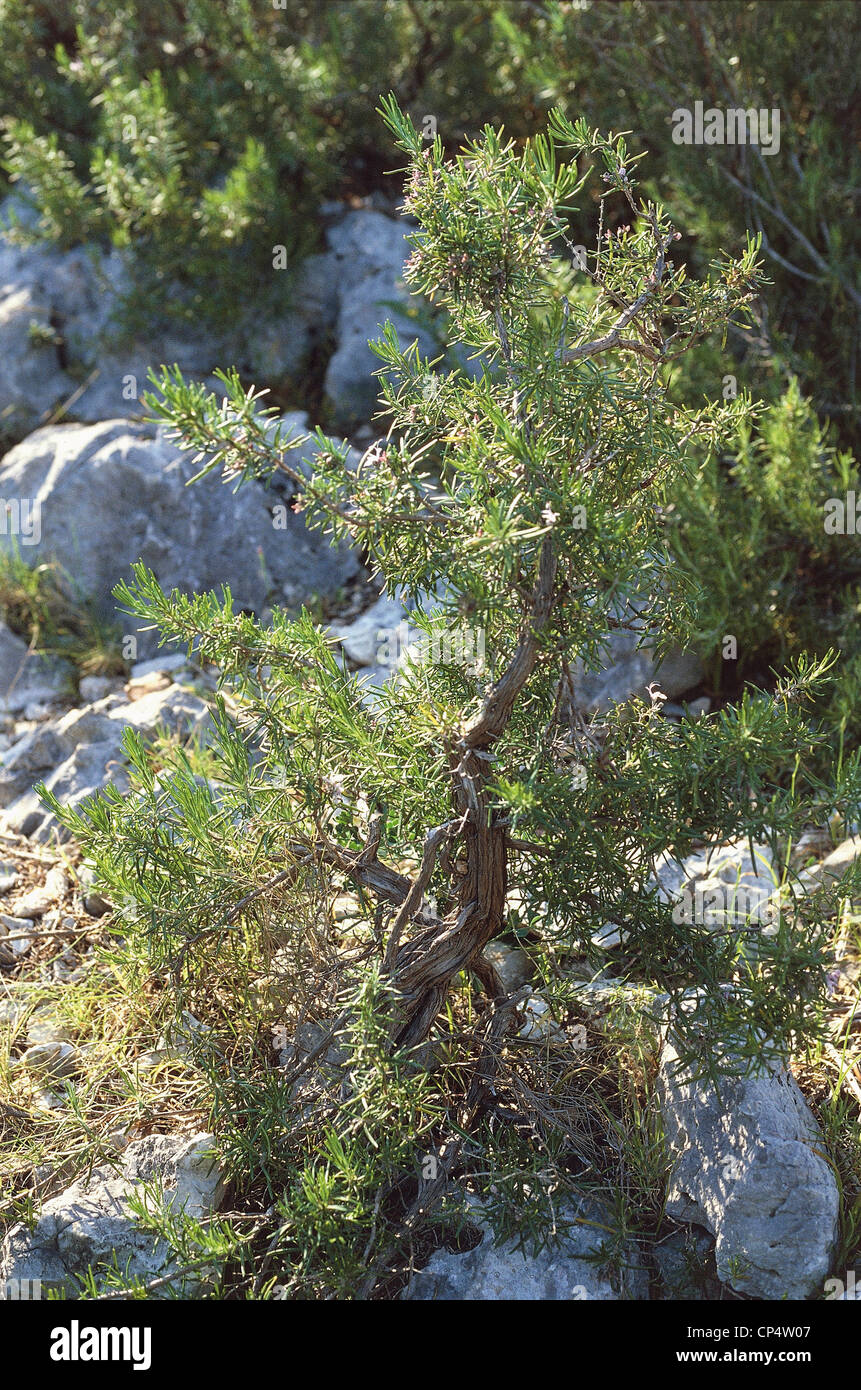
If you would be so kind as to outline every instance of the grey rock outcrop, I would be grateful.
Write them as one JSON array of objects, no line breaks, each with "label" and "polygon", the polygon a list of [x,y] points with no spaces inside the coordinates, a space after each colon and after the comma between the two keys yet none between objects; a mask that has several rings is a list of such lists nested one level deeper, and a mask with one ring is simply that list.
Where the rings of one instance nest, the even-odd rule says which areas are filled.
[{"label": "grey rock outcrop", "polygon": [[648,700],[647,685],[656,681],[664,694],[671,700],[696,686],[703,678],[703,665],[695,654],[677,648],[670,650],[662,661],[657,660],[652,646],[648,642],[638,647],[641,636],[638,632],[621,629],[608,634],[606,666],[598,672],[587,672],[579,661],[574,663],[573,672],[578,706],[588,713],[603,712],[634,697]]},{"label": "grey rock outcrop", "polygon": [[801,873],[798,881],[800,889],[806,892],[817,892],[820,888],[833,889],[840,883],[844,876],[851,872],[861,857],[861,836],[856,835],[843,841],[819,862]]},{"label": "grey rock outcrop", "polygon": [[758,934],[772,935],[780,924],[781,894],[771,849],[765,844],[754,845],[752,858],[749,840],[741,839],[716,846],[680,861],[665,853],[657,860],[655,879],[659,900],[674,904],[678,920],[698,923],[715,931],[736,930],[746,955],[756,954]]},{"label": "grey rock outcrop", "polygon": [[414,1301],[547,1301],[649,1299],[649,1278],[636,1247],[630,1242],[622,1260],[594,1260],[610,1233],[608,1212],[586,1197],[572,1202],[561,1214],[559,1239],[535,1254],[523,1253],[512,1239],[494,1248],[490,1231],[485,1228],[481,1242],[465,1254],[437,1250],[425,1267],[413,1276],[401,1298]]},{"label": "grey rock outcrop", "polygon": [[185,735],[204,730],[209,722],[208,708],[199,697],[175,684],[132,701],[124,694],[113,694],[91,706],[76,709],[27,733],[0,757],[0,806],[5,807],[2,818],[5,827],[43,842],[61,831],[54,816],[45,808],[32,786],[42,780],[64,805],[73,808],[110,782],[124,793],[129,786],[122,743],[123,730],[128,726],[146,735],[161,725]]},{"label": "grey rock outcrop", "polygon": [[502,985],[507,993],[512,993],[530,981],[535,973],[535,967],[524,951],[510,946],[503,942],[493,941],[483,951],[482,956],[496,971]]},{"label": "grey rock outcrop", "polygon": [[49,703],[55,700],[69,687],[71,668],[61,661],[52,661],[42,658],[31,652],[26,643],[0,621],[0,713],[18,713],[33,703]]},{"label": "grey rock outcrop", "polygon": [[338,312],[338,278],[330,253],[308,256],[291,275],[288,289],[289,311],[263,319],[256,313],[251,329],[241,335],[240,360],[236,363],[257,381],[297,381],[307,372],[310,360],[332,332]]},{"label": "grey rock outcrop", "polygon": [[78,351],[90,352],[106,329],[117,303],[115,281],[121,270],[117,253],[105,258],[97,249],[82,247],[69,251],[14,244],[0,236],[0,409],[7,429],[22,433],[39,425],[51,410],[68,400],[80,383],[67,367]]},{"label": "grey rock outcrop", "polygon": [[[152,388],[148,372],[165,364],[178,365],[187,379],[203,381],[210,390],[221,390],[213,369],[234,366],[261,384],[300,375],[318,342],[330,332],[338,309],[328,257],[310,256],[291,275],[289,313],[265,317],[260,306],[233,325],[229,336],[215,334],[207,325],[155,323],[148,333],[131,334],[122,326],[122,308],[134,271],[119,251],[106,255],[95,245],[64,251],[43,244],[23,245],[0,234],[0,407],[8,429],[19,435],[40,426],[51,412],[63,407],[65,419],[87,422],[137,416],[143,412],[142,393]],[[6,200],[0,211],[0,233],[8,223],[11,210],[27,225],[39,219],[18,196]]]},{"label": "grey rock outcrop", "polygon": [[[149,565],[164,588],[200,592],[229,584],[237,607],[261,612],[270,590],[292,583],[304,598],[336,590],[359,572],[359,560],[346,546],[330,547],[325,539],[307,530],[301,517],[282,505],[276,513],[277,497],[255,482],[233,492],[215,473],[186,488],[196,470],[189,454],[180,452],[159,430],[117,419],[94,425],[64,425],[39,429],[10,451],[0,465],[0,496],[25,499],[38,518],[38,541],[21,547],[21,554],[29,564],[53,557],[73,579],[76,590],[111,615],[116,609],[110,592],[136,559]],[[155,637],[127,618],[130,632],[137,635],[139,657],[155,650]],[[0,547],[10,550],[16,537],[0,535]]]},{"label": "grey rock outcrop", "polygon": [[397,644],[398,633],[406,619],[406,611],[399,601],[383,595],[358,617],[348,624],[333,623],[330,627],[331,634],[337,638],[344,651],[351,661],[361,666],[373,666],[382,662],[387,651]]},{"label": "grey rock outcrop", "polygon": [[657,1085],[665,1131],[673,1162],[666,1211],[670,1217],[699,1224],[714,1235],[717,1276],[736,1291],[764,1299],[802,1299],[813,1295],[828,1274],[837,1236],[839,1195],[832,1167],[822,1155],[823,1140],[815,1120],[790,1072],[770,1062],[746,1079],[721,1079],[720,1094],[709,1080],[690,1081],[678,1068],[678,1055],[670,1041],[663,1049]]},{"label": "grey rock outcrop", "polygon": [[421,354],[435,356],[434,343],[427,329],[409,315],[417,303],[409,297],[403,282],[403,264],[410,251],[405,239],[409,230],[405,225],[369,208],[350,212],[328,231],[330,273],[338,294],[335,350],[328,364],[324,385],[337,427],[347,428],[371,418],[378,408],[379,380],[374,374],[382,364],[368,346],[368,341],[379,337],[385,320],[392,320],[403,347],[418,338]]},{"label": "grey rock outcrop", "polygon": [[171,1270],[165,1251],[137,1226],[128,1208],[128,1197],[143,1183],[158,1183],[170,1208],[196,1218],[207,1216],[218,1207],[224,1188],[223,1178],[214,1160],[212,1135],[200,1134],[190,1137],[156,1135],[130,1143],[117,1162],[117,1169],[103,1165],[59,1195],[45,1202],[33,1231],[20,1223],[10,1230],[0,1251],[0,1299],[9,1283],[20,1288],[21,1281],[41,1281],[42,1296],[52,1288],[68,1298],[75,1298],[79,1279],[90,1269],[118,1269],[125,1280],[149,1280]]},{"label": "grey rock outcrop", "polygon": [[141,416],[150,369],[177,364],[187,379],[200,381],[217,393],[221,388],[213,374],[216,367],[235,367],[258,385],[304,382],[317,354],[335,342],[323,383],[336,421],[347,426],[370,419],[377,407],[379,362],[368,347],[387,317],[394,321],[404,346],[418,336],[423,353],[433,349],[431,335],[411,317],[415,304],[402,283],[402,268],[407,253],[405,224],[369,207],[346,210],[336,206],[325,252],[310,256],[286,273],[286,311],[258,303],[239,315],[228,333],[217,334],[208,325],[156,323],[145,333],[131,334],[122,323],[122,306],[134,274],[133,264],[117,250],[107,255],[94,245],[65,251],[42,244],[22,245],[3,235],[12,208],[25,224],[39,220],[23,199],[14,196],[0,208],[0,413],[9,432],[18,437],[48,422],[51,413],[62,410],[66,419],[82,422]]}]

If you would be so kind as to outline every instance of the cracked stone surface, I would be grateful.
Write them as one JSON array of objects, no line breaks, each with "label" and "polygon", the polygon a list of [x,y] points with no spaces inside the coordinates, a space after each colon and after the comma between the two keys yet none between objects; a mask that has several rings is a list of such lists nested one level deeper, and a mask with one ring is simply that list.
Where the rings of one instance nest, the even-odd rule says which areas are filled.
[{"label": "cracked stone surface", "polygon": [[571,1222],[557,1241],[534,1254],[524,1254],[511,1239],[494,1249],[491,1230],[482,1221],[479,1209],[474,1207],[473,1219],[484,1231],[481,1243],[466,1253],[437,1250],[423,1270],[416,1273],[400,1297],[409,1301],[556,1301],[649,1299],[649,1277],[635,1244],[627,1242],[622,1260],[602,1262],[594,1258],[603,1243],[613,1239],[612,1215],[586,1196],[574,1200],[560,1215],[560,1224]]},{"label": "cracked stone surface", "polygon": [[46,721],[22,737],[0,756],[0,803],[4,827],[44,842],[55,833],[65,835],[53,814],[43,805],[33,786],[42,779],[64,805],[74,807],[110,782],[123,792],[129,788],[122,738],[124,729],[129,726],[142,734],[152,733],[161,726],[186,734],[204,734],[211,722],[206,704],[197,696],[176,683],[134,699],[118,691],[91,705],[68,711],[56,720]]},{"label": "cracked stone surface", "polygon": [[104,1165],[44,1204],[33,1232],[22,1223],[11,1228],[0,1249],[0,1300],[7,1281],[41,1280],[43,1294],[50,1288],[75,1298],[78,1278],[90,1268],[117,1266],[125,1278],[150,1280],[166,1271],[166,1251],[138,1228],[128,1208],[127,1197],[143,1183],[158,1182],[171,1209],[185,1211],[190,1217],[203,1217],[217,1208],[224,1191],[223,1177],[214,1162],[212,1135],[200,1133],[191,1137],[156,1135],[130,1143],[117,1161],[117,1169]]},{"label": "cracked stone surface", "polygon": [[817,1291],[828,1274],[837,1239],[839,1195],[832,1167],[825,1158],[822,1134],[791,1073],[776,1063],[765,1064],[750,1078],[721,1080],[720,1095],[709,1080],[691,1082],[679,1069],[676,1049],[667,1041],[661,1055],[658,1090],[667,1141],[674,1159],[666,1209],[668,1216],[700,1225],[714,1235],[717,1277],[738,1292],[765,1299],[804,1299]]},{"label": "cracked stone surface", "polygon": [[402,279],[404,262],[410,251],[408,226],[369,208],[348,212],[328,233],[329,254],[327,258],[331,279],[337,287],[337,347],[328,364],[324,386],[338,426],[349,427],[359,421],[370,419],[375,414],[380,387],[375,374],[381,363],[368,346],[368,341],[379,337],[386,319],[393,321],[403,348],[417,338],[422,355],[435,356],[434,340],[420,321],[409,317],[411,301]]},{"label": "cracked stone surface", "polygon": [[[279,503],[277,495],[254,481],[233,492],[215,471],[187,488],[197,469],[190,455],[179,450],[162,429],[115,419],[92,425],[57,425],[37,430],[8,452],[0,464],[0,495],[29,499],[39,522],[38,536],[20,552],[30,566],[53,558],[73,577],[76,591],[93,602],[108,619],[116,616],[115,584],[131,577],[130,566],[140,560],[150,568],[166,591],[203,592],[229,585],[236,607],[262,613],[270,593],[291,582],[301,599],[333,593],[361,572],[358,555],[342,543],[332,548],[327,538],[309,531],[302,517]],[[131,626],[140,659],[155,654],[157,636],[143,626]],[[17,537],[0,535],[0,550],[11,551]]]},{"label": "cracked stone surface", "polygon": [[67,663],[57,660],[48,660],[33,653],[25,642],[8,628],[5,623],[0,622],[0,713],[19,713],[32,703],[53,701],[58,698],[72,670]]}]

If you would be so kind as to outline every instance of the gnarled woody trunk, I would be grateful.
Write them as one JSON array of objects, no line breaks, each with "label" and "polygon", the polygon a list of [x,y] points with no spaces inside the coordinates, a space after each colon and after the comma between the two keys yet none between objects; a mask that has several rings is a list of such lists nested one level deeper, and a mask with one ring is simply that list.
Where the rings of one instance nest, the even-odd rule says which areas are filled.
[{"label": "gnarled woody trunk", "polygon": [[484,764],[473,750],[463,755],[455,773],[454,801],[463,821],[462,848],[467,867],[459,888],[456,905],[443,922],[412,937],[396,954],[393,973],[403,1004],[406,1019],[396,1036],[397,1043],[408,1046],[420,1042],[428,1033],[445,1000],[451,982],[459,971],[473,964],[489,940],[499,932],[504,915],[507,886],[507,836],[505,827],[498,824],[499,814],[492,805],[485,781]]},{"label": "gnarled woody trunk", "polygon": [[[395,1042],[409,1047],[424,1040],[443,1004],[451,982],[462,969],[472,967],[486,983],[494,980],[493,972],[483,968],[479,957],[485,946],[502,929],[507,889],[508,834],[500,808],[494,806],[488,787],[492,762],[487,755],[504,733],[516,701],[537,662],[540,635],[553,607],[556,563],[550,535],[542,543],[533,598],[513,656],[501,678],[490,691],[479,714],[465,728],[450,758],[456,819],[429,835],[419,877],[409,892],[393,927],[386,961],[403,1002]],[[465,868],[453,909],[442,922],[426,928],[398,947],[400,928],[419,908],[439,844],[452,833],[460,836]]]}]

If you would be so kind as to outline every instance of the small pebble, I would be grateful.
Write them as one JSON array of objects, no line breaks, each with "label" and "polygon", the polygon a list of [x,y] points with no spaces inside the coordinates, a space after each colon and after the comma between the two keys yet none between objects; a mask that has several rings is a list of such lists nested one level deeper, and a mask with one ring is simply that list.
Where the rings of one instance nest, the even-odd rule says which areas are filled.
[{"label": "small pebble", "polygon": [[63,1108],[65,1104],[65,1098],[46,1088],[39,1088],[34,1092],[33,1099],[33,1103],[38,1110],[47,1111],[54,1111]]},{"label": "small pebble", "polygon": [[27,1029],[27,1041],[29,1046],[47,1045],[72,1042],[68,1028],[49,1013],[40,1011],[31,1020]]},{"label": "small pebble", "polygon": [[79,683],[79,690],[81,698],[84,703],[94,703],[122,687],[122,681],[110,677],[94,675],[83,677]]},{"label": "small pebble", "polygon": [[39,1043],[28,1048],[20,1058],[20,1065],[29,1072],[61,1079],[74,1075],[78,1068],[78,1054],[71,1044],[63,1042]]},{"label": "small pebble", "polygon": [[0,895],[7,893],[16,885],[19,880],[19,876],[15,862],[3,860],[0,863]]},{"label": "small pebble", "polygon": [[31,917],[16,916],[0,913],[0,936],[4,936],[29,932],[33,930],[35,925],[34,921]]}]

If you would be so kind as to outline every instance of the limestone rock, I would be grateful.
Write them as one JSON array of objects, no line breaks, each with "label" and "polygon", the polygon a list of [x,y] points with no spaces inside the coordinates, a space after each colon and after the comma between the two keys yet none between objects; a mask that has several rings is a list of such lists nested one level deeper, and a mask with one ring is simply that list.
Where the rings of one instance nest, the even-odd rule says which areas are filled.
[{"label": "limestone rock", "polygon": [[421,353],[434,357],[434,344],[428,331],[409,316],[410,300],[403,282],[403,264],[411,250],[405,240],[409,230],[402,224],[372,209],[360,209],[347,213],[328,233],[331,272],[338,291],[336,337],[337,347],[328,364],[324,384],[337,426],[349,428],[374,416],[381,387],[375,374],[382,364],[368,346],[368,341],[379,337],[386,319],[393,321],[403,347],[418,338]]},{"label": "limestone rock", "polygon": [[[254,481],[235,491],[223,483],[216,472],[186,488],[196,469],[190,454],[181,452],[160,430],[115,419],[92,425],[61,425],[38,430],[12,449],[0,463],[0,495],[22,499],[39,508],[39,543],[20,547],[28,564],[55,558],[74,579],[76,589],[112,618],[117,614],[111,591],[120,579],[129,577],[131,563],[140,559],[153,571],[164,588],[197,593],[230,585],[236,607],[262,612],[268,593],[290,580],[303,598],[332,593],[360,572],[359,560],[347,546],[330,547],[326,539],[308,530],[301,516],[283,507],[275,514],[276,496]],[[136,634],[140,659],[154,652],[157,637],[124,617],[130,633]],[[10,550],[15,536],[0,536],[0,547]]]},{"label": "limestone rock", "polygon": [[519,1249],[512,1239],[494,1248],[491,1233],[478,1219],[483,1233],[481,1242],[466,1254],[437,1250],[423,1270],[414,1275],[401,1298],[413,1301],[545,1301],[649,1299],[649,1279],[636,1246],[629,1242],[620,1261],[595,1262],[594,1256],[612,1235],[611,1214],[586,1197],[571,1202],[560,1214],[560,1238],[534,1255]]},{"label": "limestone rock", "polygon": [[164,689],[154,690],[134,701],[113,694],[91,706],[75,709],[27,734],[0,757],[0,806],[5,806],[4,825],[18,833],[44,841],[60,829],[54,815],[45,808],[33,787],[39,780],[66,805],[74,807],[110,782],[124,793],[129,787],[121,736],[126,725],[148,735],[162,726],[186,735],[205,731],[210,721],[207,707],[199,697],[173,683]]},{"label": "limestone rock", "polygon": [[833,1170],[822,1154],[823,1142],[818,1126],[790,1072],[774,1063],[765,1064],[752,1077],[720,1080],[720,1095],[708,1079],[692,1082],[678,1069],[678,1054],[668,1041],[661,1056],[658,1089],[666,1136],[674,1161],[666,1209],[668,1215],[703,1227],[715,1236],[717,1276],[738,1292],[765,1299],[797,1299],[812,1296],[828,1273],[837,1235],[839,1196]]},{"label": "limestone rock", "polygon": [[205,1217],[217,1208],[224,1191],[224,1180],[214,1161],[212,1135],[198,1134],[192,1137],[156,1135],[130,1143],[118,1160],[119,1172],[108,1166],[100,1167],[58,1196],[45,1203],[32,1233],[22,1223],[9,1230],[0,1252],[0,1299],[6,1281],[41,1280],[43,1293],[52,1288],[61,1291],[64,1296],[74,1298],[78,1287],[76,1276],[84,1275],[88,1268],[118,1267],[126,1279],[152,1279],[164,1271],[167,1253],[137,1226],[128,1209],[127,1198],[143,1182],[158,1182],[170,1206],[193,1217]]},{"label": "limestone rock", "polygon": [[58,699],[68,685],[72,669],[64,662],[47,660],[30,651],[23,639],[9,630],[5,623],[0,622],[0,712],[15,714],[25,710],[28,705],[43,702],[49,703]]}]

